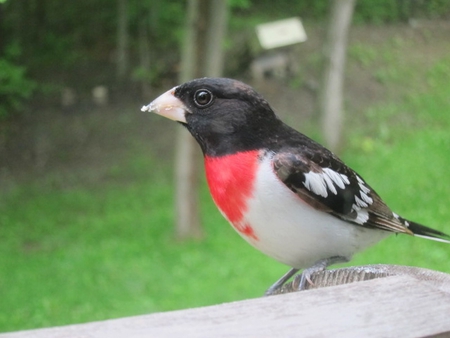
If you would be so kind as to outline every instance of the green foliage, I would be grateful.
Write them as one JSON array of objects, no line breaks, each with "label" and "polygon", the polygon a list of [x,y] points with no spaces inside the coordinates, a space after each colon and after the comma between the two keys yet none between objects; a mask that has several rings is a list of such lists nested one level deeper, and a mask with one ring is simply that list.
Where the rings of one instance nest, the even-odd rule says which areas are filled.
[{"label": "green foliage", "polygon": [[[409,1],[399,0],[357,0],[354,13],[354,22],[361,23],[373,23],[377,24],[406,21],[407,19],[419,17],[436,18],[436,17],[445,18],[450,15],[450,2],[443,0]],[[272,1],[251,1],[251,5],[242,7],[251,11],[254,16],[265,17],[271,17],[272,20],[290,16],[299,16],[306,20],[318,19],[320,20],[327,19],[329,13],[330,5],[330,1],[308,1],[306,0],[293,2],[289,0],[282,0],[275,3]],[[240,2],[236,0],[230,3]]]},{"label": "green foliage", "polygon": [[6,57],[0,58],[0,120],[8,117],[16,113],[23,108],[25,102],[31,95],[36,87],[36,83],[28,78],[26,75],[26,69],[24,66],[20,66],[16,64],[11,60],[18,57],[20,54],[20,50],[17,45],[11,45],[6,49],[5,56]]},{"label": "green foliage", "polygon": [[228,4],[230,8],[245,9],[247,9],[251,7],[251,0],[228,0]]},{"label": "green foliage", "polygon": [[[33,76],[43,82],[68,83],[72,86],[77,86],[77,81],[90,89],[100,80],[114,82],[114,57],[116,49],[118,13],[116,3],[112,6],[110,0],[80,0],[75,2],[53,1],[40,1],[34,2],[6,1],[2,4],[2,36],[6,45],[18,40],[24,56],[17,61],[28,69]],[[183,37],[185,18],[185,1],[128,1],[129,42],[131,78],[138,79],[146,79],[156,84],[163,77],[175,77],[175,70],[179,61],[179,43]],[[252,31],[254,24],[298,15],[305,20],[328,20],[330,1],[299,1],[281,0],[276,2],[270,1],[230,0],[230,30],[243,31]],[[450,13],[450,2],[445,0],[410,1],[397,0],[358,0],[356,6],[353,21],[361,23],[379,23],[405,21],[409,18],[422,17],[448,17]],[[141,34],[144,30],[150,46],[151,69],[143,71],[139,63]],[[30,29],[18,30],[17,27],[30,27]],[[379,78],[384,79],[385,74],[381,74]]]},{"label": "green foliage", "polygon": [[[42,83],[59,87],[62,83],[88,91],[99,82],[110,83],[115,81],[114,63],[116,50],[117,7],[112,5],[109,0],[79,1],[66,3],[55,1],[38,2],[25,6],[19,1],[7,1],[2,4],[2,35],[6,44],[19,41],[23,56],[18,59],[5,60],[13,65],[3,63],[2,67],[7,69],[5,76],[15,84],[3,84],[2,91],[13,91],[17,94],[11,97],[7,108],[1,108],[0,115],[5,116],[12,106],[20,106],[17,93],[27,97],[28,83],[19,79],[25,79],[24,68]],[[177,66],[179,62],[179,42],[183,39],[186,2],[162,0],[149,2],[128,2],[130,69],[129,79],[147,81],[156,87],[162,79],[175,79]],[[240,31],[254,34],[252,28],[255,24],[296,15],[306,20],[327,20],[330,5],[329,1],[267,1],[231,0],[230,30]],[[361,23],[371,22],[378,23],[403,21],[410,17],[446,17],[450,12],[450,2],[442,0],[415,1],[385,0],[377,1],[359,0],[355,9],[354,20]],[[142,33],[151,47],[147,56],[150,61],[149,69],[144,69],[140,63]],[[380,82],[388,81],[397,75],[393,69],[380,69],[376,75]],[[229,75],[242,73],[242,63],[234,62],[227,70]],[[16,30],[25,24],[33,29]],[[237,54],[234,60],[246,59]],[[369,60],[361,59],[363,63]]]},{"label": "green foliage", "polygon": [[407,21],[410,18],[426,17],[431,18],[441,17],[442,18],[448,17],[450,13],[450,3],[445,0],[408,1],[398,0],[379,0],[375,1],[371,0],[357,0],[355,10],[354,21],[358,23],[373,23],[378,24]]},{"label": "green foliage", "polygon": [[132,79],[136,81],[144,81],[148,83],[153,83],[162,75],[157,71],[161,69],[154,67],[153,66],[151,70],[147,70],[143,67],[136,67],[132,72]]},{"label": "green foliage", "polygon": [[368,0],[360,0],[356,2],[355,17],[355,22],[368,22],[377,23],[399,21],[402,19],[401,14],[401,7],[399,6],[400,2],[399,1],[385,0],[372,1]]},{"label": "green foliage", "polygon": [[[350,56],[359,61],[372,72],[372,76],[385,86],[389,96],[392,96],[393,100],[385,103],[372,106],[367,109],[364,115],[358,115],[360,123],[364,123],[364,128],[354,127],[355,135],[349,138],[350,143],[355,146],[373,150],[373,145],[380,141],[389,145],[393,137],[399,137],[398,133],[416,132],[418,128],[450,128],[448,109],[450,102],[450,87],[449,83],[450,73],[450,59],[445,57],[434,62],[432,66],[426,69],[421,62],[411,58],[409,62],[405,62],[405,57],[398,53],[396,38],[392,38],[376,49],[365,44],[357,44],[349,48]],[[409,51],[412,46],[402,46],[407,48],[402,50]]]},{"label": "green foliage", "polygon": [[444,17],[449,15],[449,5],[450,7],[448,0],[429,0],[425,1],[422,1],[422,6],[424,7],[424,11],[430,16],[435,17]]},{"label": "green foliage", "polygon": [[376,49],[374,47],[365,45],[363,44],[354,44],[348,47],[348,54],[350,58],[353,58],[362,64],[362,66],[367,67],[371,65],[376,59],[379,56]]}]

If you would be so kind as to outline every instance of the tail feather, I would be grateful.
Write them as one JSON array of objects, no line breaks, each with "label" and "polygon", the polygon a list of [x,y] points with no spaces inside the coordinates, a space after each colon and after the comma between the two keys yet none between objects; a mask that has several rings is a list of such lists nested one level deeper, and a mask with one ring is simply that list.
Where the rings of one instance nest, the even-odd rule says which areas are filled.
[{"label": "tail feather", "polygon": [[408,225],[408,229],[412,231],[414,235],[415,236],[441,242],[450,243],[450,236],[442,232],[425,226],[411,221],[408,221],[404,220],[410,225]]}]

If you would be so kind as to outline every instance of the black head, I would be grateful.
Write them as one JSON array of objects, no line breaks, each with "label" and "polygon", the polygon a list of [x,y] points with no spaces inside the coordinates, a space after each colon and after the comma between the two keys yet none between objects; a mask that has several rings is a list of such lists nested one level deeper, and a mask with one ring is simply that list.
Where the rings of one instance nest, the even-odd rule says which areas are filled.
[{"label": "black head", "polygon": [[234,152],[261,148],[261,142],[266,139],[281,122],[275,115],[267,102],[251,87],[239,81],[225,78],[203,78],[190,81],[174,88],[160,96],[142,110],[152,110],[159,114],[175,120],[185,125],[198,142],[204,153],[210,156],[222,155]]}]

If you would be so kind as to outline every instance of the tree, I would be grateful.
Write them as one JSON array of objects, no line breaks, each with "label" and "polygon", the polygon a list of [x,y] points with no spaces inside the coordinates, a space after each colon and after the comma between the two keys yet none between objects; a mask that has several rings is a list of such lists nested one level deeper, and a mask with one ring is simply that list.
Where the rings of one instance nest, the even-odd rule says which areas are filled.
[{"label": "tree", "polygon": [[129,39],[128,30],[128,0],[117,0],[117,13],[118,17],[117,30],[117,53],[116,68],[117,77],[121,82],[126,78],[129,68],[129,62],[128,43]]},{"label": "tree", "polygon": [[339,147],[341,139],[343,115],[342,110],[344,73],[346,57],[348,31],[350,26],[356,0],[334,0],[332,3],[331,16],[327,37],[325,52],[325,70],[323,76],[321,91],[321,95],[319,95],[319,104],[320,114],[322,118],[322,131],[325,137],[326,144],[332,151],[336,151]]},{"label": "tree", "polygon": [[[188,0],[186,31],[182,53],[182,63],[179,78],[181,84],[193,78],[205,76],[216,77],[222,75],[223,63],[223,54],[222,47],[226,29],[227,17],[227,7],[226,0]],[[198,147],[191,135],[185,130],[180,128],[177,137],[177,143],[175,163],[176,171],[176,237],[182,239],[191,237],[198,238],[202,236],[197,198],[198,196],[199,152]]]},{"label": "tree", "polygon": [[[142,15],[140,19],[138,32],[139,42],[139,50],[140,68],[141,74],[150,74],[151,70],[151,60],[150,53],[151,43],[149,33],[148,20],[148,16],[146,12],[146,15]],[[142,76],[140,83],[141,85],[142,96],[146,97],[150,91],[150,84],[148,80],[145,76]],[[152,17],[151,21],[154,26],[154,21]],[[144,8],[143,11],[147,12]]]}]

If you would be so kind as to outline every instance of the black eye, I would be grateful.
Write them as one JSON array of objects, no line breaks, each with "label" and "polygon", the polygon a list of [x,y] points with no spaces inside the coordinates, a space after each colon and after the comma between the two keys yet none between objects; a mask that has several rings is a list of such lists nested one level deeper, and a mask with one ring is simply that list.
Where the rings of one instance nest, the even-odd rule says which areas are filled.
[{"label": "black eye", "polygon": [[212,93],[208,90],[204,89],[200,89],[195,92],[194,99],[195,103],[198,107],[203,108],[209,105],[213,101],[213,97]]}]

